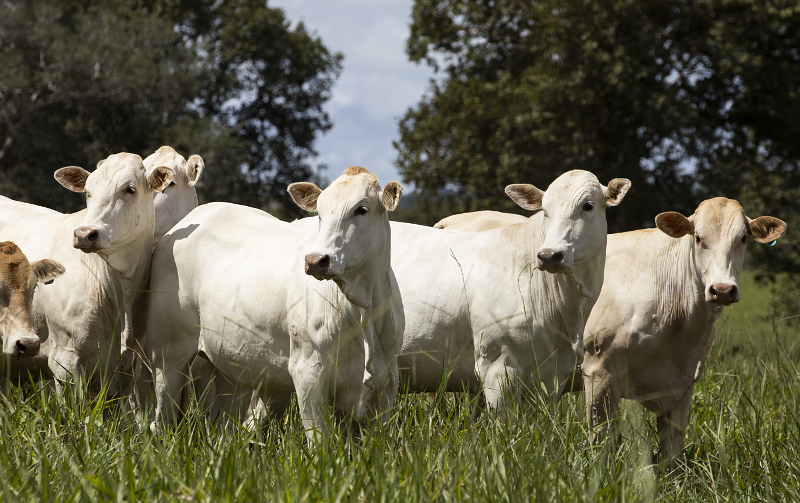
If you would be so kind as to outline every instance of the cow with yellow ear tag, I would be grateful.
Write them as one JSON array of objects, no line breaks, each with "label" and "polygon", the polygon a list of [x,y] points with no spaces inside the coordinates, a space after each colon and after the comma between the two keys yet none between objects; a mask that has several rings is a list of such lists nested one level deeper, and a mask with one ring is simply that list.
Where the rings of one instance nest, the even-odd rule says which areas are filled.
[{"label": "cow with yellow ear tag", "polygon": [[621,399],[635,400],[656,414],[661,457],[670,463],[682,453],[694,384],[700,377],[714,337],[714,324],[725,307],[740,301],[742,295],[737,283],[743,267],[747,240],[770,244],[786,232],[785,222],[766,215],[751,220],[736,200],[719,197],[701,203],[693,215],[687,217],[677,212],[660,213],[655,220],[657,228],[614,234],[609,236],[603,289],[587,324],[584,336],[586,351],[583,367],[588,419],[596,438],[602,438],[614,429],[614,423]]}]

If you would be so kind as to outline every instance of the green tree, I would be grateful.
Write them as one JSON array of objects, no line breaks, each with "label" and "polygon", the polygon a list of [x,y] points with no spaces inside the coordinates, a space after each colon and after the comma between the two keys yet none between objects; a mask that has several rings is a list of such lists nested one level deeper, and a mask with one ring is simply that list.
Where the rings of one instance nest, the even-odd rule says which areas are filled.
[{"label": "green tree", "polygon": [[339,72],[341,55],[330,53],[318,38],[308,33],[302,24],[292,27],[279,9],[269,8],[264,1],[248,0],[153,1],[117,0],[111,2],[42,0],[38,2],[11,1],[0,4],[0,192],[4,195],[66,211],[80,207],[81,199],[64,191],[51,179],[54,169],[71,164],[89,167],[112,152],[127,151],[147,155],[165,143],[184,153],[201,153],[208,167],[200,191],[201,200],[228,200],[291,214],[285,189],[290,182],[314,177],[313,140],[332,125],[322,107]]},{"label": "green tree", "polygon": [[[800,8],[796,2],[667,0],[662,2],[574,0],[521,1],[517,0],[416,0],[407,51],[413,61],[426,62],[440,73],[427,94],[401,121],[397,163],[407,181],[415,183],[427,202],[427,220],[440,218],[436,208],[449,193],[462,210],[493,209],[520,211],[502,194],[505,184],[527,182],[545,188],[557,175],[571,169],[587,169],[604,182],[614,177],[628,177],[634,185],[624,204],[608,214],[610,231],[652,226],[657,212],[675,210],[691,213],[703,196],[724,194],[734,198],[742,194],[735,184],[721,182],[738,180],[740,168],[760,173],[771,168],[757,156],[765,145],[783,145],[779,151],[771,150],[793,174],[799,157],[790,139],[796,137],[798,96],[798,51]],[[730,163],[731,157],[742,158],[742,149],[750,150],[748,165]]]}]

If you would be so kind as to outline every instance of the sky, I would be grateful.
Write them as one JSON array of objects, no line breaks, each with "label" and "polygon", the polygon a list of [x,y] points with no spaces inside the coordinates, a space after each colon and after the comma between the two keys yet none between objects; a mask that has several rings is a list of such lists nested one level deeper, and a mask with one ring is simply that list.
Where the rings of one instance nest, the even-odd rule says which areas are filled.
[{"label": "sky", "polygon": [[419,102],[434,74],[429,67],[409,62],[405,52],[413,0],[269,0],[269,6],[282,8],[293,25],[302,20],[308,30],[320,37],[328,49],[344,54],[343,69],[333,89],[332,97],[325,106],[333,124],[332,129],[317,140],[315,147],[319,154],[317,161],[328,165],[328,170],[322,174],[331,181],[339,176],[347,166],[360,165],[375,173],[383,184],[392,180],[403,181],[395,166],[396,152],[391,141],[399,139],[398,124],[407,109]]}]

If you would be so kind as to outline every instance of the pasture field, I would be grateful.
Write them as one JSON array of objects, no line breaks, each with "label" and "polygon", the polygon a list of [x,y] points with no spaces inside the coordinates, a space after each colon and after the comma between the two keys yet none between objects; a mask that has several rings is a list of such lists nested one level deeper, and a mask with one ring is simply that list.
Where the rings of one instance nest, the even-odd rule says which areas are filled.
[{"label": "pasture field", "polygon": [[544,400],[516,412],[516,420],[501,421],[482,414],[473,419],[474,406],[464,397],[401,394],[389,426],[333,435],[311,452],[306,446],[295,403],[285,418],[256,434],[214,425],[193,410],[180,425],[156,436],[132,423],[112,401],[84,397],[78,389],[68,387],[63,399],[41,390],[12,388],[0,412],[0,501],[411,501],[800,501],[800,337],[783,305],[781,287],[755,285],[751,275],[744,275],[740,283],[744,301],[727,309],[717,326],[716,341],[694,397],[684,463],[672,472],[663,472],[651,464],[656,442],[654,418],[637,404],[627,404],[623,411],[621,440],[616,450],[588,444],[582,393],[562,398],[552,418]]}]

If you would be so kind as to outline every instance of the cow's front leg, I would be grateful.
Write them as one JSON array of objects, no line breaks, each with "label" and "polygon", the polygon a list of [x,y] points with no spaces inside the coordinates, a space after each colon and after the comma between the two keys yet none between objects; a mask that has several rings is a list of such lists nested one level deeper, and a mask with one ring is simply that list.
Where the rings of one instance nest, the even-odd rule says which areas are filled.
[{"label": "cow's front leg", "polygon": [[152,431],[156,432],[162,423],[166,422],[173,423],[177,420],[177,411],[180,405],[182,392],[188,381],[189,373],[189,364],[194,355],[181,358],[176,355],[164,354],[160,352],[155,352],[153,360],[154,386],[156,405],[154,419],[150,426]]},{"label": "cow's front leg", "polygon": [[391,415],[391,409],[394,405],[399,388],[399,374],[397,362],[397,349],[402,342],[398,343],[395,330],[384,330],[384,334],[376,334],[373,326],[365,327],[365,333],[374,338],[374,345],[377,351],[370,353],[370,348],[365,344],[366,359],[369,364],[365,370],[364,383],[366,388],[364,401],[367,409],[367,420],[376,419],[382,423],[386,423]]},{"label": "cow's front leg", "polygon": [[659,439],[660,449],[659,456],[661,460],[671,466],[674,465],[676,461],[682,453],[685,443],[685,436],[690,410],[691,400],[693,393],[693,386],[679,399],[674,408],[657,417],[657,428],[659,435]]},{"label": "cow's front leg", "polygon": [[584,387],[586,398],[586,411],[588,423],[590,430],[590,442],[599,443],[610,435],[612,446],[616,439],[616,420],[621,398],[613,383],[610,375],[601,375],[595,374],[584,376]]},{"label": "cow's front leg", "polygon": [[298,359],[297,364],[291,366],[290,370],[295,386],[301,418],[310,445],[314,445],[320,439],[320,435],[326,430],[325,412],[328,408],[329,404],[327,376],[327,371],[322,364],[320,358],[310,358],[308,359]]},{"label": "cow's front leg", "polygon": [[249,431],[254,431],[258,428],[266,425],[268,420],[273,419],[279,420],[283,417],[290,401],[291,394],[279,395],[262,395],[254,391],[252,395],[248,412],[243,422],[243,427]]},{"label": "cow's front leg", "polygon": [[518,371],[517,367],[506,359],[501,357],[491,362],[484,360],[478,362],[478,373],[481,378],[486,404],[491,412],[500,414],[503,413],[507,405],[520,402],[520,391]]}]

